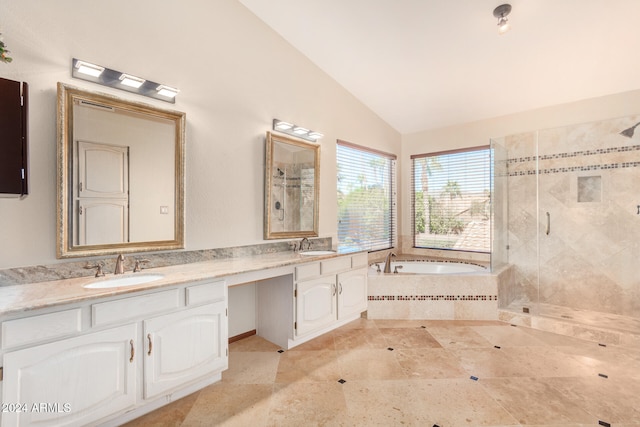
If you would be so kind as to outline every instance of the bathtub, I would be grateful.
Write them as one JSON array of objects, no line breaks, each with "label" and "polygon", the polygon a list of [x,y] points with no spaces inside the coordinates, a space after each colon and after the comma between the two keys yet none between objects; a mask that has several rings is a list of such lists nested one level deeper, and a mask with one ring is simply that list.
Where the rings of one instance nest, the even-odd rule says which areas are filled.
[{"label": "bathtub", "polygon": [[509,265],[497,272],[492,272],[487,268],[479,265],[456,262],[439,262],[419,260],[400,260],[391,262],[391,272],[397,266],[402,266],[398,274],[384,274],[384,263],[379,263],[381,272],[377,272],[377,266],[373,265],[368,271],[368,302],[367,317],[373,319],[440,320],[498,320],[498,291],[501,281],[508,281]]},{"label": "bathtub", "polygon": [[[391,273],[406,274],[456,274],[467,273],[486,272],[487,268],[483,266],[474,264],[459,262],[425,261],[421,260],[403,260],[399,261],[392,261],[390,267]],[[385,263],[379,264],[381,271],[384,271]],[[377,271],[377,264],[371,267]]]}]

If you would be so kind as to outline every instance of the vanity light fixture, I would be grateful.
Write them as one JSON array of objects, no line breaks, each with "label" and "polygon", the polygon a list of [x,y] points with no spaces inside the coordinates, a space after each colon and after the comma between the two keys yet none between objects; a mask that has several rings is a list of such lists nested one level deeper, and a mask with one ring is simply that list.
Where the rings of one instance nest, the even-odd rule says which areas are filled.
[{"label": "vanity light fixture", "polygon": [[125,85],[126,86],[132,87],[137,89],[138,88],[145,82],[145,79],[143,79],[127,74],[123,73],[120,77],[121,84]]},{"label": "vanity light fixture", "polygon": [[498,33],[501,35],[505,33],[510,30],[510,25],[507,17],[511,11],[512,8],[510,4],[502,4],[494,9],[493,14],[494,17],[498,18]]},{"label": "vanity light fixture", "polygon": [[72,63],[72,77],[137,94],[171,103],[175,103],[175,98],[179,91],[178,89],[132,75],[91,63],[73,58]]},{"label": "vanity light fixture", "polygon": [[273,130],[277,131],[300,138],[313,142],[315,142],[320,139],[324,136],[323,134],[315,131],[312,131],[306,128],[299,126],[293,124],[288,122],[282,121],[278,119],[273,119]]}]

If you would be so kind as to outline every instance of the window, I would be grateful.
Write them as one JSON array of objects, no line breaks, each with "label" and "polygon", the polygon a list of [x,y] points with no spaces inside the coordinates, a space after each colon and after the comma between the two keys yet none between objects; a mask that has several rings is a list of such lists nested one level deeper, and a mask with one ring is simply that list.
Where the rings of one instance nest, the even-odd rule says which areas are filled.
[{"label": "window", "polygon": [[338,241],[338,250],[367,250],[372,251],[393,248],[395,241],[396,211],[396,184],[395,180],[396,156],[362,147],[342,141],[338,141],[337,152]]},{"label": "window", "polygon": [[491,249],[491,230],[490,211],[491,177],[490,162],[491,152],[488,146],[468,149],[412,156],[412,224],[414,240],[414,247],[490,253]]}]

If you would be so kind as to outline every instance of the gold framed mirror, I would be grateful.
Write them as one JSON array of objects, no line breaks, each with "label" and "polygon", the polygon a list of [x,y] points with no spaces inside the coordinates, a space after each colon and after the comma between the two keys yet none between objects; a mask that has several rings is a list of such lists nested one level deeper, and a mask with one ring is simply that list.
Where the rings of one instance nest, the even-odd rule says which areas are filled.
[{"label": "gold framed mirror", "polygon": [[160,109],[150,105],[121,99],[110,95],[88,91],[58,82],[57,115],[57,258],[63,258],[184,248],[184,177],[185,113]]},{"label": "gold framed mirror", "polygon": [[274,239],[318,236],[319,178],[320,165],[319,161],[320,145],[309,143],[267,132],[266,143],[264,229],[264,239]]}]

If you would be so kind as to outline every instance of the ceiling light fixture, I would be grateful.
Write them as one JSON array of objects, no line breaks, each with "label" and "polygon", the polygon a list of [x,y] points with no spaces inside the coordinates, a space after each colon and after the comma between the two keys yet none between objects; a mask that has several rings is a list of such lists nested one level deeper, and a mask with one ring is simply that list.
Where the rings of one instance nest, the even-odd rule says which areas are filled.
[{"label": "ceiling light fixture", "polygon": [[315,142],[320,139],[324,136],[321,132],[312,131],[297,125],[277,119],[273,119],[273,130],[277,131],[300,138],[310,141]]},{"label": "ceiling light fixture", "polygon": [[160,100],[171,103],[175,103],[175,98],[179,91],[178,89],[155,82],[98,65],[73,58],[72,63],[72,77],[117,89]]},{"label": "ceiling light fixture", "polygon": [[501,35],[505,33],[510,30],[510,25],[507,17],[511,11],[512,8],[510,4],[502,4],[494,9],[493,14],[494,17],[498,18],[498,33]]}]

